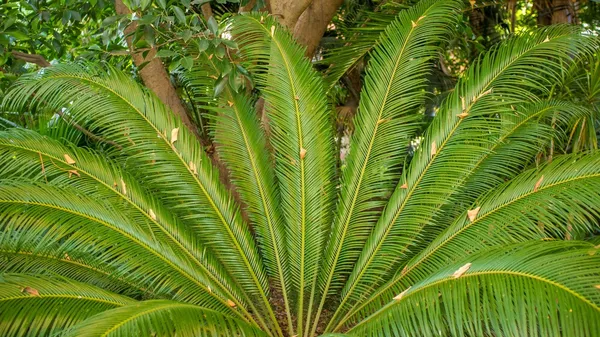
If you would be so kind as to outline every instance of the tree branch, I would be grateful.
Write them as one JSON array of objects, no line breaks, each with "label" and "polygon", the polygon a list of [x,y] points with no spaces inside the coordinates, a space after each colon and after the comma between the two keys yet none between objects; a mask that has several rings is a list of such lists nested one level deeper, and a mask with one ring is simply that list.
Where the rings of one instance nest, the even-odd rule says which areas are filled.
[{"label": "tree branch", "polygon": [[22,60],[31,63],[35,64],[41,67],[48,67],[52,65],[43,57],[43,56],[35,54],[30,54],[17,51],[12,51],[11,53],[14,58]]}]

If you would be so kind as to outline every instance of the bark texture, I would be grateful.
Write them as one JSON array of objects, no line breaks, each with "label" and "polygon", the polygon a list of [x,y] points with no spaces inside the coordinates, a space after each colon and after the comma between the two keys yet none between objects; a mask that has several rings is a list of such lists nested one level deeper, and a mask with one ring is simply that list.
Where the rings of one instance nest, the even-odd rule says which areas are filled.
[{"label": "bark texture", "polygon": [[577,23],[577,13],[578,1],[566,0],[535,0],[535,8],[538,14],[537,20],[538,26],[545,26],[553,24],[568,23],[573,24]]},{"label": "bark texture", "polygon": [[329,23],[343,2],[343,0],[313,0],[310,4],[299,17],[294,29],[294,35],[298,42],[306,47],[306,56],[311,57],[319,45],[322,37],[326,30]]},{"label": "bark texture", "polygon": [[[131,34],[137,29],[137,24],[134,20],[124,31],[134,64],[139,67],[148,62],[139,72],[141,78],[147,88],[154,92],[163,103],[170,107],[171,110],[180,117],[184,125],[198,137],[199,135],[197,128],[190,119],[183,104],[180,99],[161,60],[154,57],[157,51],[155,48],[151,48],[145,58],[141,52],[136,51],[132,42],[133,38]],[[120,0],[115,0],[115,8],[118,15],[128,15],[132,13],[126,5]]]}]

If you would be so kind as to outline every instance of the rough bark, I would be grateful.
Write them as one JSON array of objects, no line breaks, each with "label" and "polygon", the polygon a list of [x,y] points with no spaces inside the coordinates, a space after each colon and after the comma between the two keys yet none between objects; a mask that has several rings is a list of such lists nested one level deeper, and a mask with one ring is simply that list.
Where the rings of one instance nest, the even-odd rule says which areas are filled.
[{"label": "rough bark", "polygon": [[293,30],[298,20],[301,15],[311,3],[314,0],[270,0],[268,3],[268,8],[270,13],[275,16],[279,18],[281,24],[287,27],[291,30]]},{"label": "rough bark", "polygon": [[537,0],[535,3],[535,8],[538,14],[537,21],[539,26],[545,26],[553,24],[567,23],[574,24],[577,20],[575,6],[576,8],[577,1],[572,2],[571,0]]},{"label": "rough bark", "polygon": [[[154,57],[157,51],[155,48],[151,48],[144,58],[143,53],[136,51],[132,42],[133,37],[132,34],[137,29],[137,24],[134,20],[124,31],[133,61],[136,66],[140,67],[147,62],[147,64],[138,72],[146,87],[153,91],[162,102],[171,108],[171,110],[180,117],[184,125],[198,137],[200,136],[197,129],[190,119],[183,104],[180,99],[161,60]],[[128,15],[132,13],[126,5],[120,0],[115,0],[115,8],[118,15]]]},{"label": "rough bark", "polygon": [[294,35],[298,42],[306,46],[306,56],[311,57],[319,45],[322,37],[326,30],[329,23],[343,2],[343,0],[313,0],[300,16],[294,28]]},{"label": "rough bark", "polygon": [[35,64],[41,67],[48,67],[52,65],[43,57],[43,56],[35,54],[30,54],[16,51],[12,51],[11,53],[14,58],[26,61],[27,62]]}]

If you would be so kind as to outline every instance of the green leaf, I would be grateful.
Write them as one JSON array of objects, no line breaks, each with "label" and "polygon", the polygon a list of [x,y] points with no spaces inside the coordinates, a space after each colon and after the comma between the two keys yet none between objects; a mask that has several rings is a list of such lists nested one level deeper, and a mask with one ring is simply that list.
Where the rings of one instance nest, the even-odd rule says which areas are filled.
[{"label": "green leaf", "polygon": [[155,56],[161,58],[169,57],[173,57],[179,55],[179,54],[173,51],[166,49],[160,49],[156,54]]},{"label": "green leaf", "polygon": [[185,13],[183,9],[177,6],[173,6],[173,10],[178,21],[182,24],[186,24],[186,18]]},{"label": "green leaf", "polygon": [[208,19],[207,24],[207,25],[209,29],[213,34],[217,35],[218,31],[218,24],[214,16],[212,16]]},{"label": "green leaf", "polygon": [[192,57],[186,56],[181,59],[181,64],[186,70],[190,70],[192,67],[194,62]]}]

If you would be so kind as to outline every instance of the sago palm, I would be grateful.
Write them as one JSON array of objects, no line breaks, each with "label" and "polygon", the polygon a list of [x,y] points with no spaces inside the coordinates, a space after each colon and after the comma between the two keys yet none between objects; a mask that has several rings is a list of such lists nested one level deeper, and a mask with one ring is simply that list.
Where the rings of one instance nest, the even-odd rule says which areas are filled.
[{"label": "sago palm", "polygon": [[[427,76],[456,23],[460,0],[425,0],[405,11],[383,32],[371,54],[348,154],[342,161],[335,147],[332,110],[321,78],[288,33],[269,15],[252,14],[236,16],[226,25],[239,47],[236,56],[252,78],[255,90],[244,90],[219,72],[213,57],[198,56],[205,78],[191,78],[190,85],[214,85],[209,76],[222,76],[215,89],[195,87],[207,109],[217,153],[230,179],[226,186],[195,136],[153,95],[118,70],[84,64],[58,65],[20,79],[4,100],[3,110],[14,112],[52,111],[94,136],[85,146],[76,146],[64,139],[17,128],[0,133],[0,270],[0,336],[314,336],[319,335],[382,336],[600,336],[600,241],[594,240],[600,213],[600,155],[594,153],[560,154],[572,121],[587,116],[589,108],[550,99],[550,92],[565,67],[598,51],[595,40],[572,27],[560,26],[515,36],[478,59],[437,109],[433,121],[424,129],[422,114]],[[268,127],[260,123],[254,101],[262,99]]]}]

